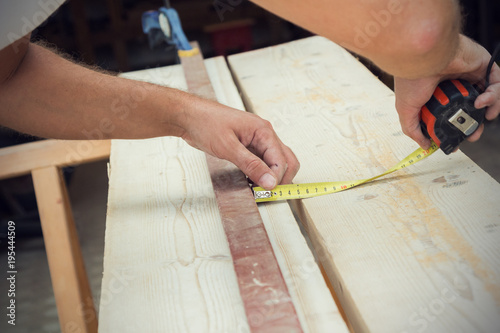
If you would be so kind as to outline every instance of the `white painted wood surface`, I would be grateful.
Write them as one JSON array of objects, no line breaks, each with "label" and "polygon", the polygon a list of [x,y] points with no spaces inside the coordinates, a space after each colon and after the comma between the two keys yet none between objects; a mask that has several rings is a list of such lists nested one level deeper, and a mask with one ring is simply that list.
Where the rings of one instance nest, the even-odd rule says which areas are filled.
[{"label": "white painted wood surface", "polygon": [[[248,332],[248,325],[238,288],[235,274],[203,153],[187,145],[183,140],[175,138],[159,138],[147,140],[112,142],[110,165],[110,182],[105,244],[104,271],[98,328],[103,332]],[[348,332],[343,321],[287,204],[281,204],[261,208],[264,221],[305,332]],[[243,105],[223,57],[204,61],[219,102],[241,109]],[[180,65],[130,73],[126,77],[153,82],[186,90],[186,85]],[[263,315],[273,313],[272,305],[263,307]]]},{"label": "white painted wood surface", "polygon": [[[448,156],[438,152],[423,162],[376,182],[354,189],[332,195],[304,200],[296,204],[335,289],[356,332],[500,332],[500,185],[461,152]],[[417,148],[416,144],[402,134],[394,104],[394,94],[343,48],[321,37],[311,38],[229,57],[230,67],[250,111],[270,120],[281,139],[294,150],[301,163],[301,169],[295,179],[295,183],[360,179],[381,173]]]}]

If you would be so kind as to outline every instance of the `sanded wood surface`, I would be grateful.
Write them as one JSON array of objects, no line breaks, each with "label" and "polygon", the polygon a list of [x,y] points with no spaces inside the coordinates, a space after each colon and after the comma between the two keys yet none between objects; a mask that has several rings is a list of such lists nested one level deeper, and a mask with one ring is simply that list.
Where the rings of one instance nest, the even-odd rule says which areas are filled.
[{"label": "sanded wood surface", "polygon": [[[113,141],[110,162],[110,175],[101,304],[99,330],[105,332],[225,332],[249,330],[238,289],[231,258],[220,219],[203,153],[191,148],[182,140],[175,138],[158,138],[147,140]],[[147,80],[177,88],[186,89],[181,66],[164,68],[126,74],[125,77]]]},{"label": "sanded wood surface", "polygon": [[[316,262],[300,230],[289,206],[286,202],[280,202],[267,205],[258,205],[260,213],[274,252],[279,264],[304,332],[330,332],[347,333],[348,329],[334,302]],[[237,91],[225,61],[221,61],[221,57],[216,60],[212,59],[204,61],[216,94],[217,100],[222,103],[240,110],[246,110]],[[272,305],[267,304],[263,309],[264,314],[275,311]]]},{"label": "sanded wood surface", "polygon": [[[295,308],[284,280],[251,190],[245,175],[231,162],[206,154],[207,164],[215,194],[221,220],[228,242],[241,296],[250,327],[251,332],[258,333],[283,331],[299,333],[303,332],[299,322]],[[189,92],[211,100],[218,100],[205,67],[202,55],[199,53],[188,57],[180,57]],[[269,312],[267,304],[273,304],[273,311]],[[193,43],[193,48],[199,48],[198,43]]]},{"label": "sanded wood surface", "polygon": [[[378,181],[340,193],[296,202],[297,208],[306,226],[320,258],[356,332],[498,332],[500,322],[500,185],[460,152],[449,156],[439,152],[423,162]],[[394,105],[394,95],[351,55],[338,46],[320,37],[313,37],[299,41],[229,57],[230,66],[250,111],[270,120],[281,139],[293,149],[302,164],[295,183],[360,179],[379,174],[416,149],[416,144],[402,134]]]},{"label": "sanded wood surface", "polygon": [[105,159],[109,158],[111,141],[107,140],[51,140],[53,139],[22,144],[0,149],[0,179],[14,177],[29,174],[33,169],[51,166],[57,166],[61,167]]},{"label": "sanded wood surface", "polygon": [[[110,166],[110,182],[99,330],[106,332],[249,332],[249,326],[241,298],[229,248],[219,214],[204,154],[176,138],[158,138],[138,141],[113,141]],[[327,327],[339,328],[338,332],[346,332],[345,326],[287,204],[281,203],[263,219],[266,225],[274,226],[269,234],[304,331],[311,332],[324,332]],[[216,58],[205,61],[218,101],[242,109],[242,103],[223,58]],[[187,89],[180,65],[125,74],[130,78],[145,80],[182,89]],[[272,315],[275,310],[272,304],[266,304],[261,315]],[[278,215],[287,223],[277,227]],[[282,253],[292,246],[297,252]],[[258,314],[250,320],[260,320]]]}]

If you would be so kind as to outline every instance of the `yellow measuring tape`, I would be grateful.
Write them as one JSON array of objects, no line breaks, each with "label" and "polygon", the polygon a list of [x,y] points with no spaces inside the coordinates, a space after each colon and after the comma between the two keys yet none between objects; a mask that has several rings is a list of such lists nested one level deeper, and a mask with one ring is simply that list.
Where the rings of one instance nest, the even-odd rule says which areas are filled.
[{"label": "yellow measuring tape", "polygon": [[420,148],[416,150],[393,167],[389,169],[385,172],[374,177],[366,179],[351,181],[329,182],[295,184],[279,185],[270,191],[264,189],[260,187],[254,187],[253,190],[255,199],[257,203],[275,201],[295,199],[301,199],[319,196],[329,194],[346,190],[374,180],[406,167],[426,158],[439,149],[439,148],[433,141],[431,147],[426,150]]}]

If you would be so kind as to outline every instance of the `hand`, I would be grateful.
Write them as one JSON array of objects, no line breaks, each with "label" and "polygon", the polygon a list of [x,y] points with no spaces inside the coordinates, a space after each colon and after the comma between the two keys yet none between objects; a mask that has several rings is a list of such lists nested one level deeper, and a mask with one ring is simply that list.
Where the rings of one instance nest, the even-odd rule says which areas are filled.
[{"label": "hand", "polygon": [[[430,140],[425,137],[422,132],[420,126],[420,111],[422,106],[429,100],[438,84],[446,79],[463,78],[474,84],[484,87],[485,81],[486,69],[491,57],[487,50],[461,34],[459,51],[455,57],[443,71],[433,76],[417,79],[413,79],[395,78],[396,108],[398,112],[403,132],[419,144],[422,148],[427,149],[430,145]],[[500,111],[500,68],[494,63],[490,77],[490,85],[484,92],[479,95],[475,102],[475,107],[479,109],[487,106],[486,119],[492,120],[498,116]],[[484,129],[484,125],[482,125],[467,139],[472,142],[478,140]]]},{"label": "hand", "polygon": [[249,178],[265,189],[270,190],[280,183],[290,183],[299,169],[299,163],[292,150],[282,143],[269,122],[253,114],[233,109],[211,101],[196,98],[186,114],[185,127],[185,132],[182,136],[190,145],[216,157],[230,161],[243,171]]}]

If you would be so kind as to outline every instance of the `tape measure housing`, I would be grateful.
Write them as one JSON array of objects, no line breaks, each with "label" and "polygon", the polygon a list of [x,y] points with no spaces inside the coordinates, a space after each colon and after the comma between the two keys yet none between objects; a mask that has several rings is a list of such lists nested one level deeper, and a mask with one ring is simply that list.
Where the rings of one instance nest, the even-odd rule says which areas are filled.
[{"label": "tape measure housing", "polygon": [[471,135],[484,121],[485,109],[475,109],[474,102],[479,94],[475,88],[467,81],[460,79],[458,80],[449,80],[441,82],[438,86],[430,99],[421,110],[421,125],[423,133],[429,138],[433,140],[447,155],[453,152],[465,138]]}]

